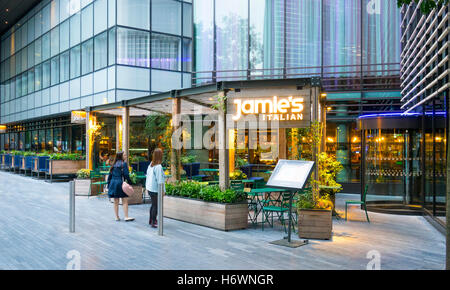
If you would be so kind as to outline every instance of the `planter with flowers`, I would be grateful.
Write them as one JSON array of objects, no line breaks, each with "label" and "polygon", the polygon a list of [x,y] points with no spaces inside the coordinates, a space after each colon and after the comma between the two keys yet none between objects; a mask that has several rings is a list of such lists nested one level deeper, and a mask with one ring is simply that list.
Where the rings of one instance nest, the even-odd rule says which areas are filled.
[{"label": "planter with flowers", "polygon": [[322,239],[329,240],[332,236],[332,212],[333,204],[329,196],[327,195],[314,198],[314,195],[311,189],[307,189],[304,193],[300,195],[297,202],[298,218],[298,234],[300,238],[313,239]]},{"label": "planter with flowers", "polygon": [[75,193],[76,195],[87,196],[91,196],[93,192],[94,193],[98,193],[99,191],[99,185],[92,184],[93,181],[96,182],[94,181],[96,180],[91,180],[91,170],[87,169],[81,169],[77,171],[77,177],[75,180]]},{"label": "planter with flowers", "polygon": [[80,154],[74,153],[56,153],[50,155],[49,161],[48,172],[46,172],[46,177],[49,176],[51,182],[55,175],[76,175],[79,170],[84,168],[86,164],[85,161],[85,157]]}]

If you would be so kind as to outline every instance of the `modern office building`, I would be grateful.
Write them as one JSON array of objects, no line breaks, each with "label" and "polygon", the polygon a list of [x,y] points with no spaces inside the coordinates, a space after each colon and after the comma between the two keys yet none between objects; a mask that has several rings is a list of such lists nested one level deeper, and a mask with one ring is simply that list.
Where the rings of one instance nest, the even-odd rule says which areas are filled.
[{"label": "modern office building", "polygon": [[400,112],[400,58],[401,14],[394,0],[200,0],[187,1],[165,0],[42,0],[16,22],[1,35],[1,102],[0,123],[6,127],[1,135],[0,149],[67,151],[83,151],[84,127],[71,123],[70,112],[97,105],[135,98],[155,93],[222,81],[320,77],[328,102],[327,127],[327,152],[337,156],[346,168],[339,177],[346,190],[359,192],[361,172],[361,136],[356,127],[357,116],[383,111]]},{"label": "modern office building", "polygon": [[[1,148],[15,150],[83,151],[83,127],[70,123],[70,112],[95,105],[113,102],[190,86],[192,65],[192,1],[143,0],[43,0],[36,5],[1,35],[1,105],[0,124],[6,125],[5,134],[1,134]],[[5,8],[11,12],[25,8],[16,7],[15,1],[6,1]],[[1,16],[8,17],[4,10]]]}]

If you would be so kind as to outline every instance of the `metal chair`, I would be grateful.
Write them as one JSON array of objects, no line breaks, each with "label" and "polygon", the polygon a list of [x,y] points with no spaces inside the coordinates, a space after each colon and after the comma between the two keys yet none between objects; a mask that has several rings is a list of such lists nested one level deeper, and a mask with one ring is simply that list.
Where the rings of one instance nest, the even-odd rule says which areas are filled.
[{"label": "metal chair", "polygon": [[368,189],[368,185],[366,184],[364,191],[361,197],[361,201],[350,200],[345,202],[345,220],[347,220],[347,209],[348,205],[353,204],[355,204],[362,205],[364,208],[367,220],[370,224],[369,216],[368,215],[366,201],[366,197]]},{"label": "metal chair", "polygon": [[[284,215],[284,214],[289,212],[289,206],[290,192],[281,192],[281,199],[278,204],[273,204],[274,200],[262,200],[263,205],[262,210],[262,230],[264,230],[264,225],[267,221],[272,228],[274,224],[273,219],[275,213],[283,226],[286,233],[287,233],[286,225]],[[271,217],[271,223],[269,220],[269,214]]]}]

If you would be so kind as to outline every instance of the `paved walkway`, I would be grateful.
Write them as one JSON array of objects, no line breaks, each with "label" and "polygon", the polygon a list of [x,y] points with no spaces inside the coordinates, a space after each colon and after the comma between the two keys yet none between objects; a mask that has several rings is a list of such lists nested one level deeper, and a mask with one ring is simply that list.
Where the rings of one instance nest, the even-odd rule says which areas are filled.
[{"label": "paved walkway", "polygon": [[[373,250],[380,252],[381,269],[443,269],[445,256],[445,238],[421,217],[401,216],[369,213],[372,223],[368,224],[358,206],[351,209],[351,221],[334,220],[334,236],[332,241],[321,241],[311,240],[309,245],[294,249],[272,245],[268,242],[282,238],[283,233],[280,227],[263,231],[259,228],[230,232],[224,232],[168,219],[165,220],[165,237],[158,236],[157,231],[147,226],[149,204],[130,206],[130,215],[137,218],[133,223],[114,222],[112,204],[103,198],[93,198],[77,197],[76,233],[71,234],[68,230],[68,183],[49,183],[0,171],[0,269],[65,269],[68,262],[67,253],[73,249],[80,253],[81,269],[365,269],[369,261],[367,253]],[[356,196],[338,195],[338,210],[342,211],[342,201]]]}]

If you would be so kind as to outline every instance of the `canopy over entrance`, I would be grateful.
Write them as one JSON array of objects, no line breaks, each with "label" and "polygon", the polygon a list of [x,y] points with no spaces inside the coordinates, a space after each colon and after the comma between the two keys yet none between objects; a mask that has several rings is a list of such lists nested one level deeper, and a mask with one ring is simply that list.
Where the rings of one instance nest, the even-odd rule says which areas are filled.
[{"label": "canopy over entrance", "polygon": [[[303,78],[297,79],[238,81],[220,82],[215,84],[165,92],[128,100],[86,108],[86,142],[87,146],[86,155],[87,168],[92,169],[92,132],[96,126],[96,115],[108,115],[116,118],[116,148],[128,153],[129,147],[130,117],[141,117],[158,114],[166,114],[172,117],[172,132],[177,132],[181,127],[186,116],[210,116],[211,121],[216,123],[217,133],[215,140],[219,154],[219,183],[223,188],[228,186],[229,166],[234,167],[233,147],[229,149],[230,139],[227,131],[239,128],[241,123],[246,128],[276,123],[277,128],[294,128],[309,127],[311,122],[319,121],[325,124],[325,118],[320,91],[321,87],[321,82],[319,78]],[[181,166],[180,161],[181,148],[174,146],[175,133],[172,138],[171,170],[173,178],[177,180],[180,178],[179,170]]]}]

